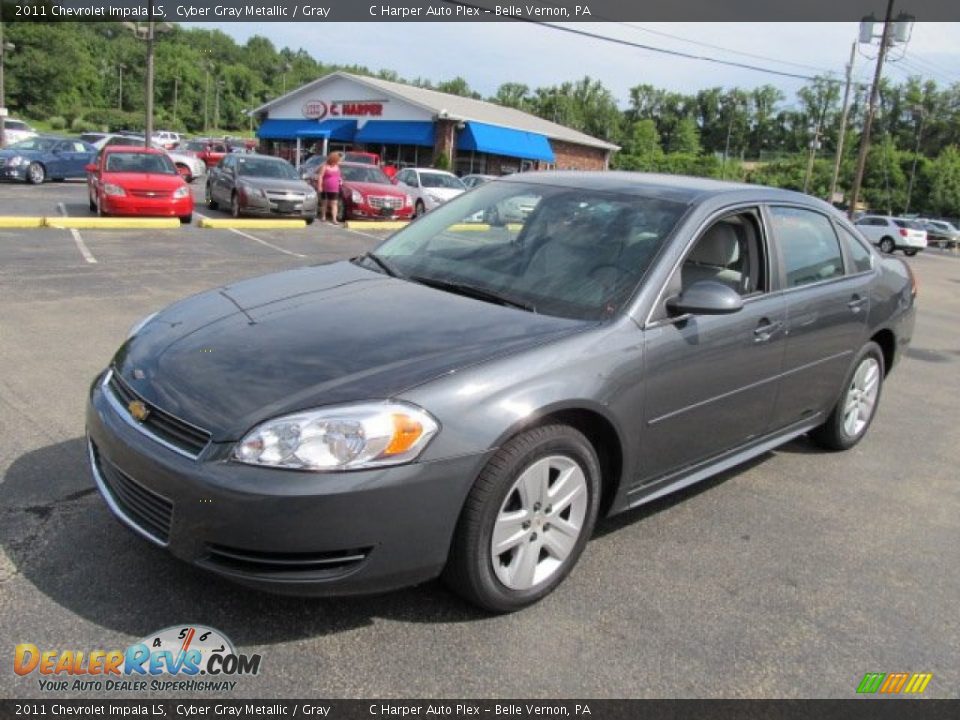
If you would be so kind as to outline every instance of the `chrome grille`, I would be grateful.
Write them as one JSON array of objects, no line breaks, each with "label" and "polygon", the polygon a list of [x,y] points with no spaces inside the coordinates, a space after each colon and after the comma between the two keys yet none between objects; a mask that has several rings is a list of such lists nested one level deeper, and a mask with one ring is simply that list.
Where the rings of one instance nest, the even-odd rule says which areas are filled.
[{"label": "chrome grille", "polygon": [[156,199],[164,199],[172,196],[172,192],[168,191],[160,191],[141,189],[132,189],[128,191],[131,196],[138,197]]},{"label": "chrome grille", "polygon": [[378,209],[386,208],[395,209],[403,207],[404,202],[403,198],[387,196],[368,196],[368,204],[372,207]]},{"label": "chrome grille", "polygon": [[[115,371],[111,370],[105,384],[122,411],[126,413],[130,421],[142,430],[178,452],[194,459],[198,457],[210,441],[211,436],[209,432],[188,423],[146,401],[133,390]],[[130,415],[129,406],[134,401],[142,402],[149,412],[142,422],[137,421]]]}]

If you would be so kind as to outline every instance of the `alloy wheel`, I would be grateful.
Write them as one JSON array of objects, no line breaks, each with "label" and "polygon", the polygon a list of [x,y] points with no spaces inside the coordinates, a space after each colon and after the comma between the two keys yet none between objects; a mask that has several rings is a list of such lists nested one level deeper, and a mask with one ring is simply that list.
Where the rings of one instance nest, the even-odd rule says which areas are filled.
[{"label": "alloy wheel", "polygon": [[854,438],[860,435],[868,424],[876,406],[880,383],[880,365],[874,357],[868,355],[861,362],[854,374],[846,396],[843,413],[843,425],[844,431],[849,437]]},{"label": "alloy wheel", "polygon": [[575,547],[583,529],[588,507],[588,489],[584,469],[572,458],[562,455],[553,455],[535,461],[521,472],[507,494],[495,521],[491,538],[491,558],[495,575],[504,586],[514,590],[527,590],[548,580],[560,569]]}]

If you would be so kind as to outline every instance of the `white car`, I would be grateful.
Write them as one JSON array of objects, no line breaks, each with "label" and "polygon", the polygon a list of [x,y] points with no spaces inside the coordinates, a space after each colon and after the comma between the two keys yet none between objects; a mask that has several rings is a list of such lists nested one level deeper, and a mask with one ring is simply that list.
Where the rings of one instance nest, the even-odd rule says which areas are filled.
[{"label": "white car", "polygon": [[396,177],[397,184],[409,194],[414,202],[414,214],[418,217],[466,191],[463,182],[453,174],[446,171],[427,168],[405,168],[398,173]]},{"label": "white car", "polygon": [[154,132],[152,136],[153,143],[161,146],[165,149],[170,150],[174,148],[180,143],[181,139],[179,133],[167,130],[160,130]]},{"label": "white car", "polygon": [[[187,183],[191,183],[195,179],[202,176],[206,173],[206,166],[203,160],[194,155],[167,150],[160,144],[155,141],[151,143],[156,148],[165,150],[166,154],[174,163],[179,173]],[[130,135],[108,134],[94,143],[94,147],[100,152],[104,147],[117,145],[140,146],[144,145],[144,138]]]},{"label": "white car", "polygon": [[856,220],[857,229],[872,243],[878,246],[882,252],[892,254],[895,250],[900,249],[908,256],[912,256],[927,247],[927,233],[922,223],[910,219],[876,215],[865,215]]},{"label": "white car", "polygon": [[4,125],[4,145],[8,146],[21,141],[34,137],[38,134],[33,128],[23,121],[11,118],[6,118]]}]

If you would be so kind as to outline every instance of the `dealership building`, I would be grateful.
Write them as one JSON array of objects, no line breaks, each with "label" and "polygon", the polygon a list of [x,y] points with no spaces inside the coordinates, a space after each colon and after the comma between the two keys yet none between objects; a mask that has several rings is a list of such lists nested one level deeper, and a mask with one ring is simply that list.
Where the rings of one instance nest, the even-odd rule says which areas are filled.
[{"label": "dealership building", "polygon": [[347,149],[378,153],[384,162],[400,166],[430,166],[444,155],[448,166],[459,174],[480,173],[496,175],[527,170],[552,169],[600,170],[609,168],[610,156],[619,146],[513,108],[380,79],[338,71],[308,83],[253,110],[261,152],[282,155],[297,162],[308,152],[324,153]]}]

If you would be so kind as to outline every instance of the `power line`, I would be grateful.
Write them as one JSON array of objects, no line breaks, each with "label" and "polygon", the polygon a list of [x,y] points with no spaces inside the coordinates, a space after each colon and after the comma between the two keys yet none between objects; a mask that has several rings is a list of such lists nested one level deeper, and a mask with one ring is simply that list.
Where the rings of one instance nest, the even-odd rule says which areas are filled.
[{"label": "power line", "polygon": [[738,50],[691,39],[641,26],[619,21],[613,21],[613,23],[632,29],[708,48],[742,56],[815,71],[822,74],[827,74],[833,71],[810,65],[770,57]]},{"label": "power line", "polygon": [[[662,54],[743,69],[784,77],[809,81],[824,80],[831,83],[839,84],[840,80],[832,78],[826,78],[787,72],[765,67],[702,55],[698,55],[678,50],[663,48],[560,25],[554,25],[546,22],[524,17],[512,16],[513,20],[532,24],[558,31],[592,39]],[[442,0],[447,4],[484,11],[488,8],[459,0]]]}]

